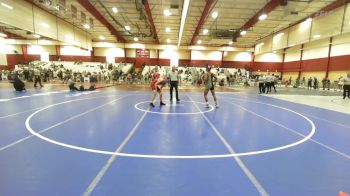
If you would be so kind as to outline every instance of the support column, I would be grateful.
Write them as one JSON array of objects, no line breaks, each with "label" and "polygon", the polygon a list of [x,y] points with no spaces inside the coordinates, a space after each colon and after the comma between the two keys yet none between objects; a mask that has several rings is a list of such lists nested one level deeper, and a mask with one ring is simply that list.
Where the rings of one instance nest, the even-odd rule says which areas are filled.
[{"label": "support column", "polygon": [[157,65],[159,65],[159,49],[157,49]]},{"label": "support column", "polygon": [[282,61],[281,72],[281,79],[283,77],[284,69],[285,58],[286,52],[286,48],[284,48],[283,51]]},{"label": "support column", "polygon": [[329,46],[328,56],[327,65],[326,73],[325,78],[328,78],[330,66],[331,55],[332,47],[333,37],[330,37]]},{"label": "support column", "polygon": [[22,46],[21,44],[22,54],[23,52],[24,61],[27,62],[28,60],[28,45],[27,44],[23,44]]},{"label": "support column", "polygon": [[222,51],[221,64],[221,69],[223,67],[224,55],[225,51]]},{"label": "support column", "polygon": [[124,46],[124,62],[127,63],[127,51],[125,47],[125,44]]},{"label": "support column", "polygon": [[95,56],[94,53],[94,49],[92,46],[92,50],[90,52],[91,60],[92,62],[96,62]]},{"label": "support column", "polygon": [[55,45],[56,54],[58,57],[62,54],[60,54],[60,49],[61,49],[60,45]]},{"label": "support column", "polygon": [[304,44],[302,44],[301,47],[300,59],[299,68],[298,78],[300,79],[301,75],[302,62],[303,56]]},{"label": "support column", "polygon": [[[252,52],[251,57],[251,72],[254,68],[255,64],[255,52]],[[255,47],[254,46],[254,48],[255,48]]]}]

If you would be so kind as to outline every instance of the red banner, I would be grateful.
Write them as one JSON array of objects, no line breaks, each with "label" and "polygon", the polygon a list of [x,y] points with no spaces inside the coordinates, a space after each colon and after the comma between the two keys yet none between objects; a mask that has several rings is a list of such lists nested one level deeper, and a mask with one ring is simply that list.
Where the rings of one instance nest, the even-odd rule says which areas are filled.
[{"label": "red banner", "polygon": [[136,49],[136,57],[147,58],[151,57],[150,56],[150,50],[148,49]]}]

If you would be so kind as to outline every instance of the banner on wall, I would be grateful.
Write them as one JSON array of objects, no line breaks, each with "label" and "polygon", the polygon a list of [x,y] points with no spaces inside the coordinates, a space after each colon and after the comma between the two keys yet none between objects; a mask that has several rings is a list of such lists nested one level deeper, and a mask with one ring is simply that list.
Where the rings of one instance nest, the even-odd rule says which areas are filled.
[{"label": "banner on wall", "polygon": [[148,49],[136,49],[136,57],[147,58],[151,57],[150,56],[150,50]]}]

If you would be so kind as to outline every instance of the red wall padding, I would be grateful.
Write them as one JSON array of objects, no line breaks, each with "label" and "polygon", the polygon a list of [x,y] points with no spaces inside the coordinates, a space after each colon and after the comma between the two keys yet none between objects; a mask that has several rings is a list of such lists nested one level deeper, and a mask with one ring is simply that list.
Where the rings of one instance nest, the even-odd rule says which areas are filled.
[{"label": "red wall padding", "polygon": [[339,71],[350,70],[350,55],[345,55],[347,56],[342,56],[332,57],[330,61],[330,70],[333,71]]},{"label": "red wall padding", "polygon": [[302,63],[301,71],[305,72],[318,71],[325,71],[327,70],[327,66],[328,58],[321,58],[319,59],[303,60]]},{"label": "red wall padding", "polygon": [[300,61],[293,61],[291,62],[286,62],[282,64],[282,69],[280,69],[284,72],[296,72],[294,71],[298,72],[300,69]]},{"label": "red wall padding", "polygon": [[249,67],[252,68],[249,70],[254,71],[264,71],[264,72],[268,71],[272,72],[279,71],[277,72],[281,71],[282,65],[282,63],[278,62],[254,62],[254,66]]},{"label": "red wall padding", "polygon": [[27,55],[27,59],[25,59],[23,54],[8,54],[6,55],[7,59],[8,69],[12,70],[16,64],[20,64],[24,63],[28,61],[40,60],[40,55]]},{"label": "red wall padding", "polygon": [[233,61],[223,61],[223,63],[222,67],[227,68],[246,68],[246,69],[250,68],[251,64],[251,62],[247,62]]}]

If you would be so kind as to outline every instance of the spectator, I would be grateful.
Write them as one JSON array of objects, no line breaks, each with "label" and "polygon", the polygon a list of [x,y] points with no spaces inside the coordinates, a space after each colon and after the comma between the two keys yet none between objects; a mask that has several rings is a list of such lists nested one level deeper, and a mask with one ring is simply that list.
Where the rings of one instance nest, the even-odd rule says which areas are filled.
[{"label": "spectator", "polygon": [[19,77],[17,76],[19,75],[13,75],[13,80],[10,82],[14,84],[13,85],[16,91],[20,91],[19,92],[27,90],[25,88],[25,85],[23,81],[21,81]]}]

